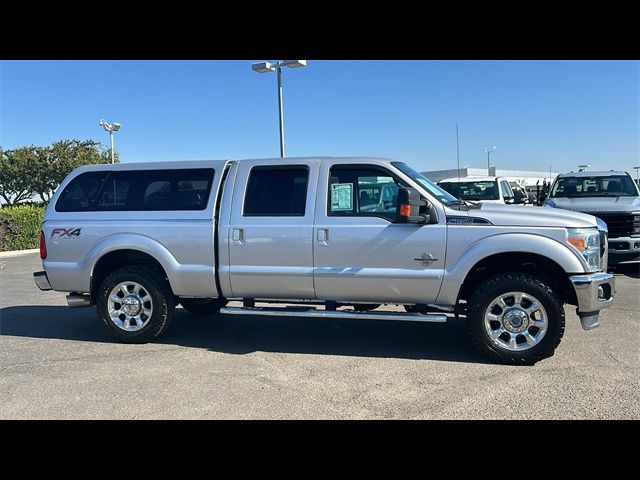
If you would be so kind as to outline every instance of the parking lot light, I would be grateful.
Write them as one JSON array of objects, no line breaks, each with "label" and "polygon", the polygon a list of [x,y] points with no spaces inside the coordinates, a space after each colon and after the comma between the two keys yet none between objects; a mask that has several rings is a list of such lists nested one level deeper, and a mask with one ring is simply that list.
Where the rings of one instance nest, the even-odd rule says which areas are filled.
[{"label": "parking lot light", "polygon": [[258,62],[252,64],[252,70],[253,70],[259,73],[267,73],[276,71],[277,75],[278,98],[279,118],[280,146],[280,155],[283,159],[285,155],[284,140],[283,105],[282,100],[282,67],[285,66],[289,68],[298,68],[305,67],[307,62],[306,60],[284,60],[273,63],[267,62]]}]

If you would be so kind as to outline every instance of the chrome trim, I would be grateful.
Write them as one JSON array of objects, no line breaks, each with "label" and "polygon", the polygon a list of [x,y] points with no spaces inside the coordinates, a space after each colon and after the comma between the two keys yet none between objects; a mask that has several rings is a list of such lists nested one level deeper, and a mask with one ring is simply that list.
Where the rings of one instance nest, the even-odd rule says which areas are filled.
[{"label": "chrome trim", "polygon": [[510,351],[524,351],[536,346],[545,336],[548,326],[548,315],[542,304],[538,299],[527,293],[518,291],[514,291],[501,294],[489,303],[484,315],[484,324],[487,335],[497,347]]},{"label": "chrome trim", "polygon": [[478,225],[480,226],[493,225],[493,223],[485,218],[478,217],[462,216],[450,215],[446,217],[447,225]]},{"label": "chrome trim", "polygon": [[447,319],[446,315],[420,314],[396,312],[383,313],[379,312],[330,311],[311,309],[304,310],[298,309],[268,308],[248,308],[226,307],[219,310],[221,314],[242,315],[279,316],[327,318],[338,318],[343,319],[348,318],[368,320],[399,320],[404,321],[427,322],[445,323]]},{"label": "chrome trim", "polygon": [[599,232],[600,242],[600,267],[601,271],[606,272],[608,267],[608,225],[601,219],[596,217],[597,228]]},{"label": "chrome trim", "polygon": [[89,307],[91,304],[91,300],[89,295],[86,295],[77,293],[71,293],[66,296],[67,302],[69,307],[74,308]]},{"label": "chrome trim", "polygon": [[[592,314],[612,305],[614,300],[615,286],[615,278],[613,274],[603,273],[596,273],[587,275],[575,275],[569,277],[575,289],[577,300],[577,313]],[[605,285],[610,285],[610,297],[605,299],[599,299],[598,294],[599,287]]]},{"label": "chrome trim", "polygon": [[108,314],[112,322],[119,328],[126,331],[139,331],[147,325],[153,314],[154,307],[152,298],[147,288],[137,282],[129,281],[123,281],[115,286],[111,291],[108,298],[107,306]]},{"label": "chrome trim", "polygon": [[34,281],[40,290],[44,291],[53,290],[49,282],[47,275],[45,271],[33,272]]}]

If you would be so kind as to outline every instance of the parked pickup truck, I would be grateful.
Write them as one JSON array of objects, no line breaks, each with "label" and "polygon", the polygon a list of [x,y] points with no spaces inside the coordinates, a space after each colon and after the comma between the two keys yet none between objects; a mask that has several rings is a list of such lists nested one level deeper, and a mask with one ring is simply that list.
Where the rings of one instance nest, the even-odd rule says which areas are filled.
[{"label": "parked pickup truck", "polygon": [[582,212],[596,216],[605,222],[608,228],[608,249],[609,263],[613,265],[627,261],[640,261],[640,193],[636,184],[626,171],[611,171],[567,173],[558,175],[551,187],[548,198],[544,202],[544,206]]},{"label": "parked pickup truck", "polygon": [[[449,178],[441,180],[436,184],[457,198],[467,201],[481,201],[484,203],[515,204],[515,196],[510,184],[506,178],[502,177],[463,177],[461,178]],[[523,199],[518,203],[524,203]]]},{"label": "parked pickup truck", "polygon": [[[44,271],[33,273],[39,288],[66,292],[69,306],[96,306],[99,319],[119,341],[133,343],[149,342],[167,329],[178,303],[189,312],[332,318],[442,322],[453,316],[464,316],[471,339],[481,351],[506,364],[530,364],[554,354],[565,329],[564,303],[575,305],[584,330],[599,326],[599,311],[614,302],[614,277],[606,272],[606,227],[593,216],[534,206],[524,215],[512,206],[460,201],[402,162],[373,158],[338,158],[324,157],[229,161],[196,161],[85,166],[75,170],[64,180],[50,202],[43,219],[40,248]],[[374,311],[382,304],[405,305],[407,312]],[[229,300],[242,301],[242,307],[226,307]]]}]

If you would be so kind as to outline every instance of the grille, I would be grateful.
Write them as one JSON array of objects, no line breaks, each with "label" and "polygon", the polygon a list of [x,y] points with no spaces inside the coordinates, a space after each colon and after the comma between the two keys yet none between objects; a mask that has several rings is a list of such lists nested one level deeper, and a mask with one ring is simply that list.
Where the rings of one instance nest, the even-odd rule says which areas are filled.
[{"label": "grille", "polygon": [[592,214],[602,219],[607,225],[609,238],[625,237],[632,236],[640,236],[640,216],[635,216],[628,213],[594,213]]}]

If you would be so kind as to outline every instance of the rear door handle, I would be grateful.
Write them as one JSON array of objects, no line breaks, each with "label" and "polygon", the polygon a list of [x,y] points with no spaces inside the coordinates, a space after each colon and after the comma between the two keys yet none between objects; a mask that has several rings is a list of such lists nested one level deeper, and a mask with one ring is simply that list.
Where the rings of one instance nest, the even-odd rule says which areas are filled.
[{"label": "rear door handle", "polygon": [[244,229],[238,228],[233,228],[232,233],[232,241],[233,245],[244,246],[245,242]]},{"label": "rear door handle", "polygon": [[329,234],[329,230],[324,228],[319,228],[317,231],[317,241],[319,246],[329,246],[330,244]]}]

